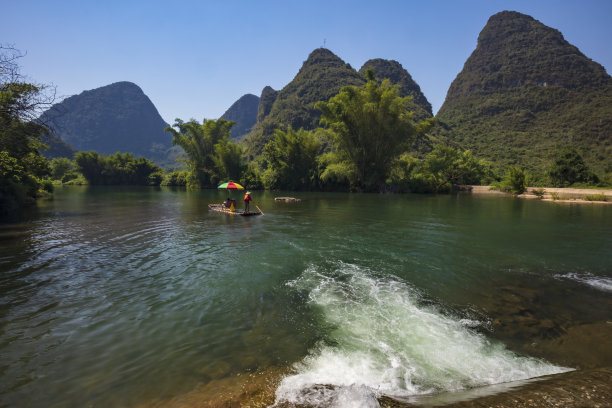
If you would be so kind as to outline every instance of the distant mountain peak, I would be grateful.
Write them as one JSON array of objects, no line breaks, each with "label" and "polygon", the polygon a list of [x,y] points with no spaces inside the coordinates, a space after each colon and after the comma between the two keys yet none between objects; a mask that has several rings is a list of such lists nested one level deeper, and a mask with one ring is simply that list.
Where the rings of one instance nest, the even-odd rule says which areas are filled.
[{"label": "distant mountain peak", "polygon": [[412,77],[404,67],[398,62],[394,60],[389,60],[378,58],[369,60],[363,65],[359,71],[363,76],[369,68],[373,69],[375,77],[379,80],[385,79],[389,79],[392,84],[400,85],[399,93],[401,97],[409,96],[413,96],[413,102],[409,109],[417,111],[415,119],[420,120],[433,116],[431,105],[421,90],[419,85],[414,81]]},{"label": "distant mountain peak", "polygon": [[51,125],[56,134],[79,151],[94,150],[108,155],[117,151],[133,153],[137,156],[143,156],[157,161],[164,160],[171,145],[171,136],[163,132],[167,124],[161,117],[157,109],[139,86],[132,82],[120,81],[75,95],[65,99],[43,114],[43,120]]},{"label": "distant mountain peak", "polygon": [[340,65],[348,65],[340,58],[328,49],[324,48],[317,48],[311,52],[306,60],[303,65],[303,68],[308,66],[315,65],[327,64]]},{"label": "distant mountain peak", "polygon": [[270,112],[275,101],[279,91],[275,90],[271,86],[266,86],[262,91],[259,101],[259,103],[256,121],[261,123],[264,119]]},{"label": "distant mountain peak", "polygon": [[238,139],[250,132],[251,129],[256,122],[260,98],[252,94],[245,94],[230,106],[226,112],[220,117],[223,119],[236,122],[235,123],[231,130],[230,138],[234,139]]},{"label": "distant mountain peak", "polygon": [[530,16],[514,11],[504,11],[491,16],[479,35],[476,47],[449,88],[446,98],[436,117],[441,122],[447,125],[455,142],[480,156],[494,160],[499,164],[523,165],[541,172],[546,165],[545,155],[556,146],[569,144],[577,148],[593,168],[601,170],[610,159],[609,143],[612,138],[612,123],[608,107],[612,105],[612,80],[601,65],[588,58],[576,47],[566,41],[560,31],[547,26]]}]

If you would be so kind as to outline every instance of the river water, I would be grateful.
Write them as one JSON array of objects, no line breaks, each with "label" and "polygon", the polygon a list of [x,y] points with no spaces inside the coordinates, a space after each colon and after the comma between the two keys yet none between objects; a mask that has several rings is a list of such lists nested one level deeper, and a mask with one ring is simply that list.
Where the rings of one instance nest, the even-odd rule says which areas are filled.
[{"label": "river water", "polygon": [[223,401],[221,384],[241,384],[239,378],[267,375],[276,405],[307,404],[317,406],[376,406],[381,395],[405,400],[419,395],[440,394],[582,368],[611,365],[612,275],[612,205],[563,204],[498,196],[444,195],[369,195],[322,193],[292,193],[301,203],[274,202],[275,193],[254,192],[254,201],[266,214],[260,217],[235,217],[208,211],[208,204],[223,201],[225,192],[143,188],[63,187],[18,222],[0,224],[0,406],[54,407],[187,405],[207,399]]}]

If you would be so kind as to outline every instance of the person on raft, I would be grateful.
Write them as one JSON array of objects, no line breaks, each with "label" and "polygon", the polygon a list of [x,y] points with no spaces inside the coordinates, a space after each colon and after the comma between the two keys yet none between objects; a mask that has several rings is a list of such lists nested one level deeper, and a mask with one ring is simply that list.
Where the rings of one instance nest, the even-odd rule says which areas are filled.
[{"label": "person on raft", "polygon": [[249,191],[247,191],[244,197],[245,210],[243,211],[246,213],[248,213],[250,208],[250,201],[252,201],[252,199],[250,195],[252,193]]}]

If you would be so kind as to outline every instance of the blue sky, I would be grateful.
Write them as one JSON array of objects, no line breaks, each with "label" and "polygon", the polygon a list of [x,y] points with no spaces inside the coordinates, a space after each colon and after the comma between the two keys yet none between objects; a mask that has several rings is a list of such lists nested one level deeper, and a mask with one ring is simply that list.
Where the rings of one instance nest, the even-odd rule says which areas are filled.
[{"label": "blue sky", "polygon": [[293,78],[310,52],[324,45],[356,69],[372,57],[398,60],[418,83],[436,112],[443,102],[450,84],[476,46],[477,36],[491,15],[502,10],[514,10],[530,15],[545,24],[561,31],[568,41],[579,48],[585,55],[603,65],[609,74],[612,63],[612,1],[579,0],[397,1],[326,1],[314,0],[292,1],[223,0],[215,1],[103,1],[7,1],[2,6],[3,19],[0,28],[0,42],[13,45],[28,54],[20,62],[23,73],[36,82],[55,84],[60,95],[68,96],[119,81],[131,81],[139,85],[154,103],[165,120],[172,124],[175,118],[190,119],[217,118],[244,93],[259,95],[265,85],[280,89]]}]

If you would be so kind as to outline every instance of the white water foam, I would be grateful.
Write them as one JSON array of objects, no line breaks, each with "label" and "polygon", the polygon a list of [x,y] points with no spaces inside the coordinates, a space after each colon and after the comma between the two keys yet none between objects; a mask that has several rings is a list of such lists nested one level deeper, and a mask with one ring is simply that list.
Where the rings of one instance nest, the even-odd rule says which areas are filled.
[{"label": "white water foam", "polygon": [[595,276],[587,273],[584,274],[572,273],[561,275],[555,275],[555,277],[560,278],[573,280],[590,286],[599,290],[607,292],[612,292],[612,280],[611,278]]},{"label": "white water foam", "polygon": [[466,327],[466,323],[443,315],[434,307],[421,305],[419,292],[395,278],[375,277],[371,271],[354,265],[339,263],[332,271],[322,272],[311,266],[296,280],[289,283],[292,288],[309,293],[309,302],[321,312],[325,324],[332,326],[329,340],[318,346],[304,359],[295,366],[295,374],[284,377],[276,392],[276,404],[284,402],[302,405],[334,407],[377,407],[379,395],[404,397],[442,391],[452,391],[485,385],[507,382],[561,372],[569,370],[534,358],[521,357]]}]

